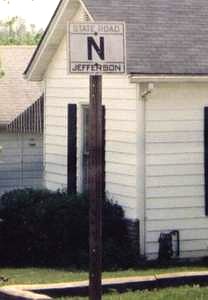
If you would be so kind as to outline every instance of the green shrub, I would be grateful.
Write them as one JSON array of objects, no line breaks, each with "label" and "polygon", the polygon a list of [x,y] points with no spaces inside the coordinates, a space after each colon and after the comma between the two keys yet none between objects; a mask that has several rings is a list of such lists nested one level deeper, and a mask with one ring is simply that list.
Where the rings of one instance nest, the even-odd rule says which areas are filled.
[{"label": "green shrub", "polygon": [[[17,190],[4,194],[1,199],[0,206],[0,218],[4,219],[0,226],[0,264],[10,266],[49,266],[83,268],[88,267],[88,216],[89,204],[86,195],[68,195],[63,192],[53,192],[46,190],[38,190],[26,189],[24,190]],[[128,236],[127,224],[122,208],[118,205],[105,200],[103,204],[103,262],[104,268],[124,268],[133,266],[136,256],[133,249],[132,244]]]}]

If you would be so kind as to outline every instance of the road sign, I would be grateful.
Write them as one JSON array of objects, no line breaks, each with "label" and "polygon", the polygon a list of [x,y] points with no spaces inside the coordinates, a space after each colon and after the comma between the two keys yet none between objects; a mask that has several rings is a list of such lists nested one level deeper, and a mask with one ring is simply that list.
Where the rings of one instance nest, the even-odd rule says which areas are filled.
[{"label": "road sign", "polygon": [[69,41],[68,41],[70,53],[68,56],[69,60],[69,73],[87,73],[91,74],[116,73],[125,73],[126,58],[125,41],[125,23],[106,23],[88,23],[70,24],[69,27]]}]

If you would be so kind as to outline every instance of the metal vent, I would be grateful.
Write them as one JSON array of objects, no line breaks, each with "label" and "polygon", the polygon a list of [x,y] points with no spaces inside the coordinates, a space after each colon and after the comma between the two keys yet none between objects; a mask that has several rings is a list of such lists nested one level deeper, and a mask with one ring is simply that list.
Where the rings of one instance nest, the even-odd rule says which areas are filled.
[{"label": "metal vent", "polygon": [[80,10],[80,22],[89,22],[90,20],[89,16],[88,15],[84,9],[82,7]]},{"label": "metal vent", "polygon": [[85,22],[89,22],[90,20],[90,19],[87,13],[85,11],[84,13],[84,20]]}]

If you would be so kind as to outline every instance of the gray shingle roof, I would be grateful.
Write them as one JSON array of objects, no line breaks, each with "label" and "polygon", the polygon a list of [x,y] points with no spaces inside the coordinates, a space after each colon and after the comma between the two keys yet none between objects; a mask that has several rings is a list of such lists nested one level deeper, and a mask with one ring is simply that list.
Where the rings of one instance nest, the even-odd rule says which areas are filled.
[{"label": "gray shingle roof", "polygon": [[0,80],[0,124],[4,125],[9,123],[17,117],[17,115],[23,111],[40,97],[41,93],[41,88],[40,83],[33,82],[29,82],[23,78],[23,72],[34,50],[34,47],[28,46],[0,46],[0,57],[2,65],[2,68],[5,74]]},{"label": "gray shingle roof", "polygon": [[128,73],[157,74],[193,74],[208,75],[208,4],[207,0],[84,0],[89,11],[96,21],[125,21],[127,26],[127,65]]}]

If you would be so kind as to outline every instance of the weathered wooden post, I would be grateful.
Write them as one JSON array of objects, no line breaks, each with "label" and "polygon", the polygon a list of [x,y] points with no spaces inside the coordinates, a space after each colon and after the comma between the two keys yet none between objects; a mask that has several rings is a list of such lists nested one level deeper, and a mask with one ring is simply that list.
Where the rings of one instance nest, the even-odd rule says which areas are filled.
[{"label": "weathered wooden post", "polygon": [[104,145],[103,140],[103,124],[102,91],[102,78],[101,74],[106,73],[125,73],[125,27],[124,23],[112,23],[106,22],[104,23],[83,23],[69,24],[69,47],[70,51],[69,60],[69,72],[74,73],[84,73],[91,74],[90,79],[90,91],[89,120],[90,126],[89,131],[89,199],[90,203],[89,218],[89,258],[90,262],[89,281],[89,296],[90,300],[100,300],[102,297],[102,282],[101,284],[102,274],[102,205],[104,185],[103,150]]},{"label": "weathered wooden post", "polygon": [[89,134],[90,138],[89,143],[89,198],[90,202],[89,219],[89,244],[90,266],[90,272],[89,277],[90,283],[89,292],[90,300],[97,300],[101,299],[102,291],[101,277],[102,271],[102,212],[103,190],[103,171],[104,173],[103,164],[103,127],[102,120],[103,122],[102,111],[102,76],[94,75],[96,76],[90,76],[90,105],[89,110],[90,130]]}]

